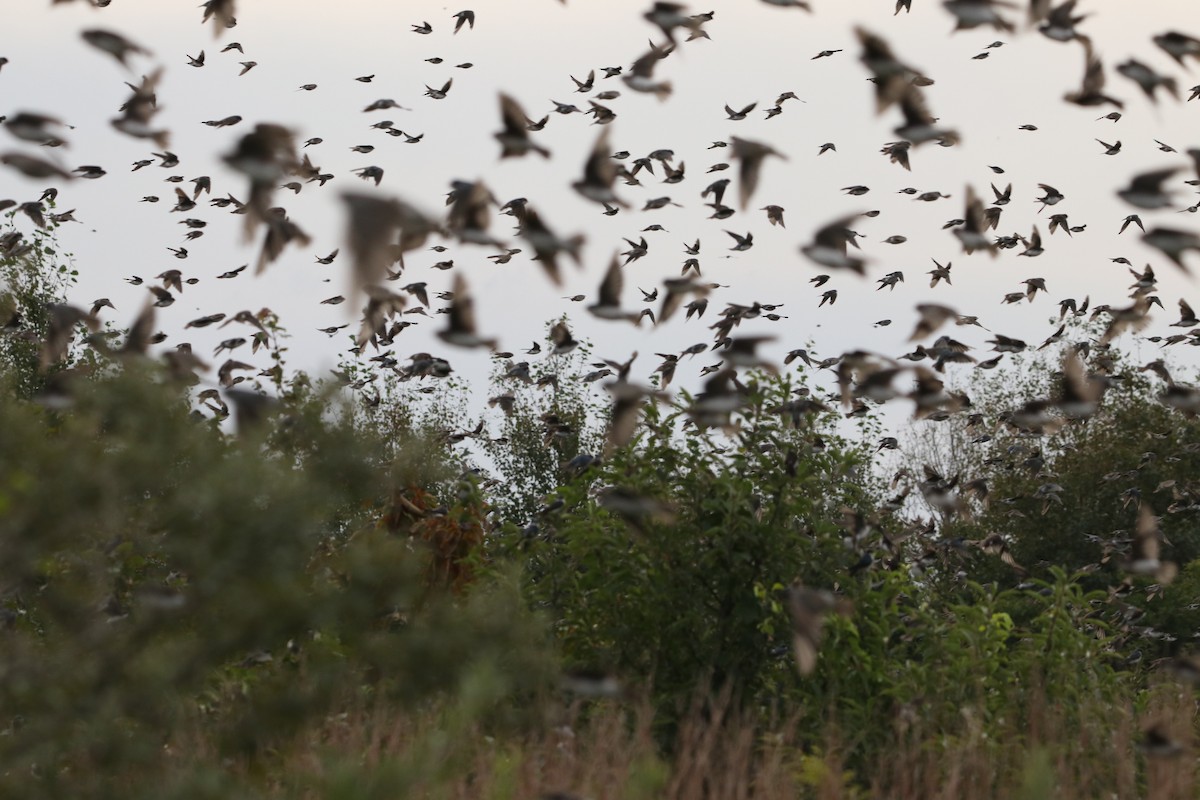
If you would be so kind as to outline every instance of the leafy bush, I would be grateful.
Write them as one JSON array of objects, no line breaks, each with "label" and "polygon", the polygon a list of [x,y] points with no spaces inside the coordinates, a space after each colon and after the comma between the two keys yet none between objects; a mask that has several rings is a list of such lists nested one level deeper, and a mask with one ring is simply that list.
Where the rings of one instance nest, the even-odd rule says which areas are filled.
[{"label": "leafy bush", "polygon": [[[221,753],[240,758],[273,751],[301,726],[364,690],[401,706],[425,701],[435,693],[474,683],[491,699],[535,691],[546,683],[538,627],[521,609],[511,586],[497,579],[456,600],[421,572],[428,559],[415,523],[387,517],[388,501],[411,482],[402,459],[419,441],[403,446],[396,461],[383,460],[384,444],[321,407],[298,400],[271,422],[234,438],[193,419],[179,390],[150,370],[134,365],[112,377],[76,384],[73,407],[59,412],[7,396],[0,398],[0,574],[5,622],[0,663],[0,701],[11,727],[0,741],[5,796],[53,795],[68,785],[87,794],[105,785],[106,776],[163,769],[163,745],[195,715],[202,715]],[[465,525],[479,509],[450,497],[444,519]]]},{"label": "leafy bush", "polygon": [[771,410],[788,401],[792,387],[786,379],[771,379],[758,384],[740,429],[730,436],[677,432],[683,412],[646,407],[646,422],[633,444],[569,476],[529,529],[509,526],[501,536],[502,552],[525,560],[527,590],[533,607],[548,613],[568,665],[609,670],[653,688],[662,712],[680,705],[704,682],[731,683],[745,699],[765,697],[790,676],[788,624],[774,594],[799,579],[830,585],[855,556],[841,545],[838,524],[842,506],[862,501],[863,452],[832,431],[829,416],[800,418],[799,425]]},{"label": "leafy bush", "polygon": [[[1191,425],[1147,399],[1144,379],[1112,357],[1112,375],[1125,375],[1090,421],[1037,440],[998,428],[990,450],[956,450],[960,473],[989,480],[993,500],[933,508],[940,526],[904,518],[914,504],[894,501],[870,470],[881,423],[871,412],[851,423],[813,399],[805,373],[751,374],[729,427],[700,430],[686,393],[677,405],[646,404],[630,445],[604,445],[605,408],[585,371],[587,347],[546,362],[558,385],[541,391],[500,366],[493,388],[509,411],[471,422],[466,386],[448,378],[415,387],[394,371],[374,372],[363,359],[343,363],[336,386],[286,371],[286,329],[268,317],[263,337],[274,366],[261,375],[273,395],[228,393],[238,424],[213,400],[196,408],[188,383],[142,356],[111,357],[81,343],[51,369],[39,363],[36,331],[11,336],[0,369],[0,796],[478,796],[565,790],[621,788],[629,796],[784,796],[948,797],[967,784],[977,796],[1043,796],[1077,785],[1076,796],[1186,785],[1186,774],[1139,765],[1134,747],[1137,715],[1156,715],[1179,732],[1195,723],[1176,686],[1147,680],[1143,665],[1175,649],[1195,626],[1196,538],[1188,511]],[[1105,532],[1133,525],[1133,505],[1169,492],[1176,505],[1159,512],[1183,572],[1169,592],[1143,578],[1118,586],[1122,539]],[[797,585],[832,592],[813,671],[797,674],[787,591]],[[30,306],[27,321],[61,300],[62,284],[47,278],[8,295]],[[987,419],[1054,387],[1013,385],[975,405]],[[554,691],[599,670],[622,686],[599,700]],[[1128,489],[1124,496],[1096,491],[1113,470]],[[1012,566],[980,542],[998,532]]]},{"label": "leafy bush", "polygon": [[[4,224],[0,228],[0,359],[0,366],[11,390],[28,399],[45,386],[46,375],[38,370],[41,344],[47,337],[53,306],[65,302],[67,292],[76,282],[78,274],[70,254],[61,251],[54,233],[62,225],[51,217],[45,220],[44,227],[36,227],[27,235],[15,226],[16,209],[3,214]],[[46,203],[51,210],[55,207],[52,199]]]}]

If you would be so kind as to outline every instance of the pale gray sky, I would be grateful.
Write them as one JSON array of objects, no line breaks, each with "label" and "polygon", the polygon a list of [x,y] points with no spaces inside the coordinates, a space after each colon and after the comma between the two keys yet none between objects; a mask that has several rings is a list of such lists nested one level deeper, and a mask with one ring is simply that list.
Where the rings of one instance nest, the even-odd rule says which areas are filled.
[{"label": "pale gray sky", "polygon": [[[590,117],[554,115],[536,140],[554,153],[499,162],[497,92],[508,92],[535,118],[552,110],[551,99],[587,106],[569,78],[603,66],[629,66],[658,31],[643,19],[647,0],[469,2],[455,6],[425,0],[241,0],[238,26],[215,39],[194,0],[117,0],[105,9],[28,0],[8,9],[0,72],[0,112],[40,111],[71,124],[70,146],[51,153],[65,165],[101,164],[104,179],[60,184],[60,210],[74,208],[83,224],[62,229],[82,274],[76,300],[113,299],[112,319],[128,322],[144,302],[145,290],[122,282],[131,273],[149,278],[171,267],[201,279],[159,316],[178,343],[184,321],[213,312],[272,307],[293,333],[291,365],[316,371],[331,367],[346,340],[315,333],[317,327],[354,322],[355,308],[317,305],[348,288],[346,252],[330,267],[313,259],[343,245],[342,192],[394,194],[438,214],[451,179],[483,179],[500,201],[528,197],[554,231],[587,235],[583,270],[568,269],[561,288],[549,285],[526,247],[498,216],[491,231],[527,251],[504,267],[476,245],[410,255],[405,279],[448,289],[453,275],[428,268],[452,257],[476,296],[481,332],[521,350],[542,335],[545,320],[569,312],[577,335],[597,343],[597,354],[622,359],[639,350],[636,378],[643,381],[657,362],[653,356],[712,339],[706,327],[725,302],[783,302],[787,321],[743,323],[740,333],[773,333],[776,356],[811,339],[827,355],[861,347],[894,356],[907,351],[916,302],[941,302],[979,317],[991,330],[1035,342],[1052,333],[1057,300],[1090,294],[1093,303],[1127,304],[1126,269],[1108,260],[1125,255],[1138,266],[1152,262],[1166,307],[1145,335],[1169,331],[1177,298],[1200,301],[1193,282],[1128,232],[1117,235],[1121,218],[1135,210],[1114,195],[1136,172],[1179,165],[1176,209],[1141,213],[1146,223],[1197,229],[1197,217],[1174,213],[1194,202],[1186,157],[1160,152],[1153,141],[1196,147],[1200,101],[1151,104],[1114,65],[1133,57],[1176,77],[1185,98],[1200,72],[1182,70],[1152,43],[1151,35],[1176,30],[1200,35],[1193,1],[1080,2],[1081,27],[1106,63],[1109,91],[1127,103],[1119,123],[1096,119],[1112,108],[1080,108],[1061,101],[1080,85],[1083,49],[1020,27],[1012,34],[981,28],[952,34],[953,20],[938,1],[913,0],[913,13],[892,16],[893,0],[812,0],[813,14],[748,0],[724,0],[689,7],[690,12],[716,11],[705,28],[712,38],[683,44],[656,72],[675,92],[664,103],[598,76],[593,93],[615,88],[612,147],[639,155],[670,147],[687,164],[687,179],[662,186],[660,174],[618,190],[633,208],[610,218],[569,188],[601,128]],[[207,206],[170,214],[174,185],[166,177],[212,175],[214,195],[245,197],[245,180],[219,162],[257,121],[291,126],[300,140],[319,135],[312,161],[337,177],[325,187],[277,193],[276,202],[314,239],[311,248],[289,249],[262,277],[247,273],[232,282],[213,277],[253,259],[238,218]],[[622,236],[636,240],[652,222],[670,231],[646,233],[650,255],[627,267],[625,303],[639,309],[637,286],[648,289],[682,267],[683,243],[701,238],[703,277],[730,286],[715,293],[702,324],[678,317],[656,330],[590,319],[582,305],[561,299],[578,292],[591,296]],[[962,144],[949,149],[928,143],[912,152],[912,173],[888,162],[879,147],[897,138],[898,110],[877,117],[853,28],[859,24],[890,41],[895,54],[936,81],[925,96],[943,125],[958,130]],[[704,172],[730,151],[707,145],[733,135],[769,143],[788,157],[769,161],[750,211],[709,221],[699,193],[715,177]],[[943,223],[962,214],[967,183],[990,202],[989,182],[1014,184],[998,233],[1028,235],[1039,224],[1047,252],[1037,259],[963,252]],[[854,223],[870,262],[867,279],[837,274],[828,286],[841,291],[836,306],[817,309],[820,293],[807,282],[822,271],[797,252],[814,231],[842,213],[878,209],[882,214]],[[124,84],[160,64],[167,69],[158,97],[180,167],[129,171],[155,148],[116,133],[108,123],[127,94]],[[423,321],[397,338],[400,358],[424,349],[446,355],[460,373],[478,380],[488,373],[485,352],[449,349],[433,336],[441,321]],[[117,30],[154,52],[133,59],[131,72],[78,37],[82,29]],[[1057,186],[1067,196],[1055,209],[1088,229],[1072,238],[1048,234],[1036,202],[1039,182]],[[0,171],[0,197],[33,200],[48,183]],[[1000,305],[1005,292],[1019,291],[1023,279],[1041,275],[1050,295],[1031,304]],[[954,261],[954,285],[928,289],[931,260]],[[368,127],[383,118],[424,139],[410,145]],[[187,331],[203,356],[230,331]],[[452,14],[469,6],[477,12],[476,28],[454,35]],[[208,220],[205,237],[185,244],[183,216]],[[734,254],[724,229],[755,234],[755,247]],[[909,186],[952,196],[933,203],[916,203],[898,190]],[[875,279],[901,269],[907,279],[894,292],[875,292]],[[350,170],[380,165],[386,174],[377,191]],[[765,110],[785,90],[806,102],[787,102],[780,117],[764,120]],[[390,97],[411,109],[361,113],[370,101]],[[786,230],[768,225],[761,205],[785,207]],[[640,212],[646,199],[667,195],[684,207]],[[728,122],[722,105],[759,107],[743,122]],[[245,120],[234,128],[212,129],[199,123],[237,113]],[[445,101],[422,97],[426,85],[455,84]],[[983,330],[955,328],[953,334],[982,350]],[[1119,156],[1105,156],[1095,139],[1123,142]],[[972,60],[989,42],[1004,41],[986,60]],[[187,56],[206,50],[203,69],[188,67]],[[871,193],[849,198],[839,190],[855,183]],[[179,262],[166,249],[185,245],[191,254]],[[375,144],[370,156],[350,152],[351,145]],[[21,149],[15,139],[0,136],[0,150]],[[220,53],[221,46],[237,40],[246,51]],[[834,141],[838,150],[818,157],[818,145]],[[881,240],[899,233],[909,240],[897,246]],[[695,359],[695,368],[717,361],[715,354]],[[258,67],[238,78],[240,60]],[[156,205],[138,203],[148,193],[162,198]],[[430,36],[410,31],[427,19]]]}]

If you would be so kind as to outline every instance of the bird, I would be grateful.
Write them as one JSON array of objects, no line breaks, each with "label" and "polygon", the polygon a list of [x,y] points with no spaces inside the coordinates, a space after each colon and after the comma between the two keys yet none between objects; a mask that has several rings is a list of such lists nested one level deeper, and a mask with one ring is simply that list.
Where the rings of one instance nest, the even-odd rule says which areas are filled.
[{"label": "bird", "polygon": [[631,89],[639,92],[652,93],[660,100],[664,100],[671,94],[672,88],[670,81],[655,81],[653,74],[658,61],[667,56],[668,50],[651,45],[651,49],[633,63],[629,74],[620,76],[625,84]]},{"label": "bird", "polygon": [[424,95],[436,100],[446,99],[453,83],[453,78],[449,78],[440,88],[435,88],[425,85],[426,91]]},{"label": "bird", "polygon": [[381,167],[375,166],[370,166],[359,168],[353,171],[357,176],[364,180],[373,180],[377,187],[380,183],[384,175],[384,171]]},{"label": "bird", "polygon": [[452,34],[457,34],[466,24],[472,31],[475,24],[475,12],[471,10],[464,10],[452,15],[457,20]]},{"label": "bird", "polygon": [[1072,236],[1073,232],[1069,224],[1068,215],[1064,213],[1050,215],[1049,220],[1049,233],[1052,235],[1055,231],[1060,229],[1067,233],[1068,236]]},{"label": "bird", "polygon": [[611,161],[607,127],[598,137],[585,164],[583,178],[573,183],[573,188],[584,197],[597,203],[613,205],[623,208],[628,208],[627,204],[616,196],[612,188],[616,178],[616,170]]},{"label": "bird", "polygon": [[626,311],[621,308],[620,300],[624,279],[621,265],[614,254],[598,289],[596,302],[586,308],[592,315],[604,320],[622,320],[631,322],[636,325],[640,324],[642,317],[640,313]]},{"label": "bird", "polygon": [[759,209],[767,212],[768,221],[773,225],[777,225],[780,227],[786,227],[783,218],[784,209],[778,205],[769,205]]},{"label": "bird", "polygon": [[1130,550],[1123,563],[1124,571],[1134,575],[1151,577],[1160,584],[1170,583],[1178,573],[1177,565],[1161,557],[1162,536],[1159,525],[1160,521],[1147,504],[1141,504]]},{"label": "bird", "polygon": [[440,339],[448,344],[468,348],[486,347],[494,350],[497,342],[493,339],[486,339],[479,336],[476,330],[473,298],[469,295],[465,280],[461,273],[456,273],[452,291],[453,295],[450,306],[446,328],[437,334]]},{"label": "bird", "polygon": [[912,143],[905,141],[887,143],[880,151],[882,154],[887,155],[892,163],[898,164],[906,170],[912,171],[909,156],[909,151]]},{"label": "bird", "polygon": [[549,338],[552,344],[550,352],[553,355],[562,355],[572,351],[579,345],[578,341],[574,339],[565,321],[559,321],[552,326],[549,333]]},{"label": "bird", "polygon": [[735,110],[727,104],[724,107],[728,119],[732,121],[738,121],[746,119],[749,114],[757,107],[757,103],[753,102],[739,110]]},{"label": "bird", "polygon": [[121,35],[111,31],[100,29],[88,29],[81,32],[81,36],[86,43],[112,56],[124,67],[128,67],[127,57],[131,54],[151,55],[150,51],[138,45]]},{"label": "bird", "polygon": [[741,208],[745,209],[759,182],[763,164],[767,157],[774,156],[787,160],[784,156],[768,145],[757,142],[736,137],[731,137],[730,141],[733,149],[733,158],[739,161],[739,200]]},{"label": "bird", "polygon": [[1200,251],[1200,236],[1193,232],[1163,227],[1156,227],[1142,236],[1142,242],[1160,251],[1186,273],[1190,271],[1183,261],[1183,256],[1187,251],[1194,250]]},{"label": "bird", "polygon": [[1170,191],[1163,188],[1163,183],[1179,171],[1175,168],[1167,168],[1138,174],[1131,181],[1129,186],[1116,192],[1120,197],[1130,204],[1142,209],[1151,210],[1168,207],[1172,204]]},{"label": "bird", "polygon": [[623,266],[628,264],[645,256],[648,252],[648,245],[644,237],[640,237],[640,241],[636,243],[628,239],[623,240],[630,245],[630,249],[622,253],[626,258]]},{"label": "bird", "polygon": [[1200,320],[1185,299],[1179,298],[1178,303],[1180,310],[1180,320],[1171,324],[1172,327],[1181,327],[1188,328],[1200,325]]},{"label": "bird", "polygon": [[729,249],[736,251],[744,251],[750,249],[753,245],[753,234],[749,232],[743,236],[727,230],[725,232],[734,239],[735,245]]},{"label": "bird", "polygon": [[931,277],[930,288],[935,288],[939,282],[944,281],[947,285],[951,285],[950,270],[953,262],[949,262],[945,265],[940,264],[936,259],[931,259],[935,265],[935,269],[927,272]]},{"label": "bird", "polygon": [[532,244],[535,257],[555,286],[560,283],[557,261],[560,254],[565,253],[578,264],[580,260],[580,251],[585,239],[580,233],[564,238],[554,233],[545,224],[535,209],[527,209],[520,235]]},{"label": "bird", "polygon": [[220,128],[223,127],[229,127],[237,124],[242,121],[243,118],[239,115],[231,115],[220,119],[204,121],[202,124],[212,127]]},{"label": "bird", "polygon": [[1130,58],[1116,67],[1117,72],[1137,84],[1152,103],[1157,103],[1157,89],[1162,86],[1173,98],[1178,99],[1178,89],[1174,77],[1162,75],[1149,66],[1135,59]]},{"label": "bird", "polygon": [[1040,234],[1036,225],[1034,225],[1029,239],[1026,243],[1026,249],[1017,255],[1033,257],[1040,256],[1044,251]]},{"label": "bird", "polygon": [[792,651],[797,670],[801,676],[808,676],[815,671],[826,616],[831,613],[848,614],[850,607],[848,603],[840,600],[827,590],[815,589],[796,583],[782,591],[792,628]]},{"label": "bird", "polygon": [[669,2],[655,2],[651,10],[645,13],[643,17],[659,28],[673,47],[676,43],[675,32],[676,28],[685,28],[694,33],[700,29],[702,21],[685,14],[685,7],[681,4]]},{"label": "bird", "polygon": [[839,218],[818,229],[811,243],[801,247],[801,252],[816,263],[829,268],[849,269],[861,275],[865,272],[865,259],[857,256],[849,255],[847,246],[852,240],[852,235],[847,227],[859,216],[857,214]]},{"label": "bird", "polygon": [[1175,31],[1169,31],[1165,33],[1153,36],[1152,41],[1178,63],[1181,67],[1186,67],[1185,59],[1189,56],[1200,61],[1200,40],[1195,37]]},{"label": "bird", "polygon": [[996,249],[984,233],[988,226],[986,213],[981,200],[976,196],[972,187],[968,186],[966,194],[966,206],[961,226],[955,226],[953,233],[962,245],[965,252],[969,254],[977,250],[983,249],[994,256]]},{"label": "bird", "polygon": [[533,142],[529,136],[527,116],[517,101],[507,94],[500,93],[501,116],[504,129],[493,135],[502,145],[501,158],[519,157],[535,151],[544,158],[548,158],[550,153],[547,149]]},{"label": "bird", "polygon": [[[1089,38],[1083,37],[1078,40],[1084,44],[1085,70],[1080,89],[1066,94],[1063,99],[1067,102],[1086,107],[1102,105],[1113,105],[1120,109],[1124,108],[1124,103],[1120,100],[1111,96],[1104,94],[1104,90],[1106,82],[1102,62],[1095,53]],[[1036,130],[1035,126],[1028,126],[1028,129]]]},{"label": "bird", "polygon": [[1130,224],[1135,224],[1144,234],[1145,230],[1143,222],[1138,214],[1130,214],[1124,218],[1117,234],[1123,233]]}]

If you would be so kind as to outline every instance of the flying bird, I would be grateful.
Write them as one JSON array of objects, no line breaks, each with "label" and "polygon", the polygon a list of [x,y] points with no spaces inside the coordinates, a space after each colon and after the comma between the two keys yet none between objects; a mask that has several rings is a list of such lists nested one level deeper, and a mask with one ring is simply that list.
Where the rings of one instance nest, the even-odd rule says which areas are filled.
[{"label": "flying bird", "polygon": [[860,257],[848,254],[847,245],[853,241],[853,236],[848,227],[859,215],[855,214],[837,219],[818,229],[814,236],[813,242],[801,248],[801,252],[816,263],[826,267],[840,269],[850,269],[860,275],[864,275],[866,260]]},{"label": "flying bird", "polygon": [[733,158],[739,160],[739,197],[740,207],[744,210],[759,184],[763,163],[767,157],[774,156],[787,160],[784,156],[768,145],[758,142],[735,137],[731,137],[730,141],[733,148]]},{"label": "flying bird", "polygon": [[537,153],[547,159],[550,154],[547,149],[533,142],[529,135],[528,125],[529,119],[517,101],[507,94],[500,93],[501,116],[504,129],[493,136],[502,144],[501,158],[520,157],[532,151]]},{"label": "flying bird", "polygon": [[453,15],[456,21],[453,33],[457,34],[466,24],[472,31],[475,24],[475,12],[471,10],[463,10]]}]

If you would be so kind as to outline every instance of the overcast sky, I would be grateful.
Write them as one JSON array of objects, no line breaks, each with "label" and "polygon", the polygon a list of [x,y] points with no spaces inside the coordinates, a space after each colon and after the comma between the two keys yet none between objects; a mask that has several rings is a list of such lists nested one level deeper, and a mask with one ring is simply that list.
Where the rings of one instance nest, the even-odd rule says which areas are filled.
[{"label": "overcast sky", "polygon": [[[1079,43],[1057,43],[1020,23],[1012,34],[984,27],[958,32],[941,2],[914,0],[911,14],[893,15],[893,0],[812,0],[813,13],[746,0],[716,0],[687,10],[716,13],[703,29],[712,37],[682,44],[655,72],[674,86],[665,102],[602,77],[601,66],[628,66],[662,35],[643,16],[646,0],[517,0],[477,3],[475,28],[452,34],[456,7],[422,0],[240,0],[237,27],[215,36],[194,0],[115,0],[106,8],[23,0],[6,8],[0,112],[37,111],[69,122],[68,146],[49,152],[2,135],[0,151],[36,151],[66,166],[101,165],[104,178],[59,183],[59,210],[73,209],[81,224],[64,226],[61,236],[81,272],[76,301],[112,298],[106,317],[125,325],[141,308],[147,292],[121,280],[177,268],[200,280],[159,316],[171,344],[188,339],[203,356],[230,331],[182,331],[185,321],[205,314],[271,307],[293,334],[291,365],[319,372],[334,366],[347,341],[315,332],[317,328],[356,321],[357,308],[318,303],[349,288],[342,191],[378,191],[439,214],[451,179],[483,180],[501,202],[524,195],[558,233],[586,235],[582,270],[567,269],[563,287],[552,286],[512,234],[510,217],[496,216],[491,231],[525,252],[501,267],[486,261],[493,248],[447,242],[448,253],[411,253],[403,282],[428,280],[433,290],[448,288],[453,275],[429,267],[451,257],[475,294],[480,333],[498,337],[503,349],[518,350],[543,337],[545,321],[568,312],[577,337],[594,340],[599,355],[622,360],[638,349],[637,380],[645,380],[658,360],[650,355],[712,340],[708,325],[725,302],[782,302],[786,320],[745,322],[738,332],[773,334],[775,357],[812,340],[823,355],[861,348],[896,356],[908,350],[917,302],[941,302],[978,317],[991,330],[1037,343],[1054,330],[1058,300],[1069,297],[1126,306],[1130,276],[1112,257],[1155,265],[1165,306],[1145,335],[1168,332],[1180,296],[1200,303],[1194,282],[1119,225],[1133,209],[1114,194],[1137,172],[1178,165],[1174,208],[1141,214],[1146,223],[1198,229],[1196,216],[1176,212],[1196,202],[1188,158],[1159,151],[1155,138],[1180,150],[1200,145],[1200,101],[1184,102],[1200,71],[1180,69],[1150,38],[1169,30],[1200,34],[1194,0],[1080,1],[1081,25],[1106,65],[1107,91],[1126,102],[1120,121],[1096,120],[1112,107],[1080,108],[1061,99],[1079,88],[1085,59]],[[303,139],[321,137],[309,157],[335,180],[275,196],[314,243],[289,250],[261,276],[252,275],[257,244],[243,242],[241,220],[202,202],[189,214],[172,214],[173,175],[213,177],[213,196],[246,196],[245,180],[219,160],[257,122],[281,123]],[[639,187],[616,187],[631,207],[610,218],[571,189],[601,128],[584,115],[554,115],[536,139],[554,155],[499,161],[497,93],[511,93],[534,119],[553,110],[552,99],[582,106],[600,90],[618,90],[610,144],[637,157],[667,147],[688,167],[684,182],[663,186],[660,168]],[[650,254],[626,268],[625,304],[641,308],[637,286],[649,289],[681,271],[684,244],[700,238],[703,277],[721,283],[702,322],[675,320],[656,329],[596,320],[564,296],[593,294],[613,252],[645,234]],[[932,113],[961,136],[957,147],[914,147],[910,173],[878,153],[901,121],[895,109],[878,116],[854,31],[859,24],[887,40],[898,57],[936,81],[924,91]],[[967,184],[989,203],[989,182],[1014,185],[997,234],[1028,234],[1037,223],[1047,251],[1040,258],[966,253],[942,223],[962,215]],[[699,193],[717,176],[704,173],[730,154],[707,146],[732,135],[768,143],[788,158],[769,160],[749,210],[711,221]],[[809,279],[825,271],[798,253],[816,229],[841,214],[880,210],[853,223],[869,262],[867,277],[834,273],[838,303],[821,308]],[[157,96],[179,167],[129,170],[155,147],[115,132],[110,125],[133,80],[162,64],[166,71]],[[450,349],[433,337],[442,319],[421,320],[396,340],[397,357],[428,349],[448,357],[459,372],[476,381],[489,371],[486,352]],[[1182,97],[1153,104],[1113,67],[1132,57],[1176,78]],[[133,57],[129,71],[79,38],[90,27],[117,31],[153,52]],[[1038,182],[1053,185],[1066,196],[1058,206],[1083,233],[1047,235],[1048,212],[1038,214]],[[50,184],[0,170],[0,199],[33,200]],[[1003,307],[1000,299],[1031,277],[1045,277],[1049,296]],[[953,262],[954,286],[927,287],[931,259]],[[415,145],[368,127],[384,118],[422,140]],[[184,243],[183,216],[208,220],[204,238]],[[351,173],[370,164],[386,171],[378,190]],[[982,329],[955,328],[949,332],[988,353]],[[754,248],[735,253],[726,230],[754,234]],[[800,97],[771,120],[764,113],[785,90]],[[876,291],[876,280],[896,269],[906,278],[894,291]],[[728,121],[722,107],[759,103],[745,121]],[[907,186],[951,197],[924,204],[901,192]],[[771,227],[761,206],[782,205],[787,228]],[[569,76],[582,79],[594,68],[598,74],[591,94],[578,94]],[[411,110],[361,111],[379,98],[391,98]],[[682,206],[642,212],[644,201],[663,195]],[[237,114],[245,119],[231,128],[209,128],[201,122]],[[452,77],[454,86],[443,101],[422,95]],[[249,261],[251,269],[231,282],[215,276]],[[339,246],[344,251],[331,266],[313,263]],[[870,186],[866,196],[848,197],[841,188]],[[1110,157],[1096,139],[1124,145]],[[182,246],[190,257],[177,261],[166,248]],[[367,156],[349,150],[360,143],[377,147]],[[427,36],[411,30],[425,20],[434,28]],[[720,359],[711,354],[696,359],[696,368]],[[219,51],[236,40],[246,53]],[[240,60],[258,64],[239,78]],[[187,65],[203,49],[205,66]],[[1193,365],[1194,349],[1175,358]],[[640,233],[655,222],[668,231]]]}]

